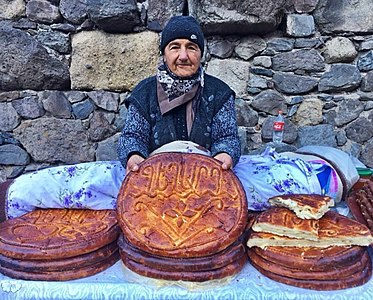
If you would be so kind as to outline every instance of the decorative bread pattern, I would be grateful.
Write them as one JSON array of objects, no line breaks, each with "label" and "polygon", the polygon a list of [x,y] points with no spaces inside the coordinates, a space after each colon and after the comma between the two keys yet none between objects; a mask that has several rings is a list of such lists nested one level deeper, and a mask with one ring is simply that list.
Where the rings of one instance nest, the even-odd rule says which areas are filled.
[{"label": "decorative bread pattern", "polygon": [[315,194],[291,194],[287,195],[280,195],[273,197],[269,199],[269,203],[273,206],[285,207],[293,211],[299,218],[306,219],[320,219],[329,209],[329,208],[334,206],[334,199],[328,196],[319,195]]},{"label": "decorative bread pattern", "polygon": [[319,221],[319,241],[330,241],[333,243],[344,243],[344,245],[354,245],[367,246],[373,242],[373,237],[368,227],[363,224],[352,219],[339,214],[333,211],[328,211]]},{"label": "decorative bread pattern", "polygon": [[2,222],[0,228],[0,254],[11,258],[20,259],[33,260],[58,259],[76,256],[91,252],[109,244],[117,239],[120,231],[114,210],[107,210],[95,211],[91,210],[59,209],[38,209],[20,217]]},{"label": "decorative bread pattern", "polygon": [[140,166],[139,171],[129,173],[126,177],[119,192],[117,204],[118,221],[127,239],[136,247],[149,253],[169,257],[200,257],[221,251],[238,239],[245,229],[248,215],[245,193],[238,179],[231,170],[222,170],[220,162],[213,158],[198,154],[184,153],[161,153],[146,159]]},{"label": "decorative bread pattern", "polygon": [[302,219],[296,216],[296,214],[290,210],[286,208],[280,207],[273,207],[265,211],[264,211],[257,216],[256,220],[252,226],[252,230],[259,232],[266,232],[278,235],[283,236],[291,237],[297,239],[306,239],[314,241],[318,241],[318,234],[319,224],[318,220],[312,220]]}]

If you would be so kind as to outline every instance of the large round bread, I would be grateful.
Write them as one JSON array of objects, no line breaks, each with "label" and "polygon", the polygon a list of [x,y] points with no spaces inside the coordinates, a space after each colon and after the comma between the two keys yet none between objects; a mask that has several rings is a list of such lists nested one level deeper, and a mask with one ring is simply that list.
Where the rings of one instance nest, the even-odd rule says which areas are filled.
[{"label": "large round bread", "polygon": [[308,247],[267,247],[265,250],[258,247],[253,247],[249,249],[270,262],[284,266],[288,266],[290,265],[294,268],[302,270],[318,271],[322,271],[330,269],[344,267],[353,264],[361,259],[366,250],[365,247],[358,246],[346,247],[336,247],[338,246],[324,248]]},{"label": "large round bread", "polygon": [[261,268],[272,273],[279,275],[296,279],[309,280],[329,280],[332,278],[333,280],[342,279],[349,277],[358,272],[361,272],[370,259],[369,253],[365,251],[361,259],[358,260],[350,265],[347,265],[343,267],[331,267],[322,271],[315,271],[307,269],[298,269],[293,267],[291,263],[286,266],[269,261],[257,254],[253,251],[248,251],[248,255],[252,263]]},{"label": "large round bread", "polygon": [[238,260],[234,261],[227,265],[220,268],[210,270],[198,271],[169,271],[161,270],[149,267],[137,262],[130,259],[125,256],[121,255],[122,260],[125,266],[126,266],[131,270],[141,275],[157,279],[177,281],[180,280],[185,281],[202,282],[216,279],[220,279],[238,274],[241,271],[248,259],[248,256],[246,255],[241,256]]},{"label": "large round bread", "polygon": [[118,250],[118,246],[116,240],[110,244],[92,252],[77,256],[68,258],[56,259],[34,260],[27,260],[10,258],[2,255],[0,255],[0,266],[9,269],[16,270],[24,272],[48,272],[57,271],[61,272],[65,270],[69,271],[69,270],[82,268],[96,264],[99,264],[104,261],[109,257],[115,254]]},{"label": "large round bread", "polygon": [[255,263],[256,262],[251,261],[252,265],[261,273],[267,277],[271,279],[285,284],[307,289],[328,291],[329,290],[337,290],[350,288],[362,285],[367,282],[371,278],[372,272],[372,264],[370,259],[368,259],[367,263],[357,272],[347,277],[341,279],[337,279],[331,278],[325,280],[305,279],[292,278],[290,277],[280,275],[275,273],[270,270],[266,270]]},{"label": "large round bread", "polygon": [[236,242],[231,245],[222,251],[205,257],[185,258],[168,258],[151,254],[141,250],[132,245],[121,235],[118,240],[119,249],[121,256],[143,265],[149,268],[156,270],[172,272],[191,272],[210,271],[214,269],[219,269],[237,261],[247,253],[242,240]]},{"label": "large round bread", "polygon": [[107,245],[114,241],[118,238],[120,230],[116,217],[116,212],[113,210],[103,210],[99,211],[80,209],[38,209],[17,218],[11,219],[1,223],[0,230],[0,254],[9,257],[19,259],[33,260],[58,259],[76,256],[91,252]]},{"label": "large round bread", "polygon": [[199,154],[185,153],[160,153],[149,158],[144,161],[137,172],[130,172],[125,178],[118,195],[117,205],[118,221],[127,239],[138,248],[153,254],[169,257],[199,257],[213,254],[221,251],[236,241],[245,229],[247,221],[247,203],[245,193],[240,182],[232,170],[223,170],[219,161],[213,158]]},{"label": "large round bread", "polygon": [[119,253],[116,251],[102,260],[91,264],[87,264],[83,266],[78,265],[74,268],[62,270],[45,271],[39,270],[31,271],[27,271],[17,270],[5,267],[0,265],[0,272],[9,277],[17,279],[29,280],[46,281],[65,281],[77,279],[86,277],[94,275],[105,270],[111,266],[118,261],[119,257]]}]

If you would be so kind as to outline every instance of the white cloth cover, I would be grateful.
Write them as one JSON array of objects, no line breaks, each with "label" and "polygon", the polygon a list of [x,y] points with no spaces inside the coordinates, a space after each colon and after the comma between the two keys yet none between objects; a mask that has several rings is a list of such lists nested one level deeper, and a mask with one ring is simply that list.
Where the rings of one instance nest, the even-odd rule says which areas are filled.
[{"label": "white cloth cover", "polygon": [[315,146],[309,145],[311,146],[305,146],[300,148],[295,151],[299,153],[304,153],[313,154],[325,159],[332,163],[338,170],[343,176],[342,181],[345,181],[346,187],[345,185],[345,190],[350,190],[355,183],[359,180],[359,175],[356,168],[355,164],[351,157],[345,152],[341,150],[332,147],[326,146]]}]

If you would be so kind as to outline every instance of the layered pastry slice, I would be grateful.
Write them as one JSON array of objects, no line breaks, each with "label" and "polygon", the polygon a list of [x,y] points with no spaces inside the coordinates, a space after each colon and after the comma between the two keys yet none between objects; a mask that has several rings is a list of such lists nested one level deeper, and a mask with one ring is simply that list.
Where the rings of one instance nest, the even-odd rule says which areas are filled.
[{"label": "layered pastry slice", "polygon": [[317,239],[313,240],[302,238],[295,238],[288,236],[281,235],[270,232],[253,232],[251,233],[247,243],[248,247],[252,247],[256,246],[261,248],[265,248],[271,246],[302,247],[318,247],[341,246],[349,246],[353,245],[360,246],[368,246],[373,242],[373,238],[369,229],[365,225],[347,217],[341,215],[333,211],[328,211],[318,222],[319,225]]},{"label": "layered pastry slice", "polygon": [[286,208],[280,207],[273,207],[261,213],[257,216],[256,220],[252,226],[252,230],[256,232],[264,232],[277,235],[282,236],[298,239],[305,239],[313,241],[318,241],[319,220],[314,220],[302,219],[296,216],[296,214],[290,210]]}]

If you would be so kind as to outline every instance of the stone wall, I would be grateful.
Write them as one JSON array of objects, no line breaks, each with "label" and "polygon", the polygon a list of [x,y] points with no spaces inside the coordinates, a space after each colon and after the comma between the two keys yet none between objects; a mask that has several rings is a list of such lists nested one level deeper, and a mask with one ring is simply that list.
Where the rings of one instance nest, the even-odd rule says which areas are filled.
[{"label": "stone wall", "polygon": [[279,150],[292,150],[305,145],[328,145],[345,150],[373,168],[373,52],[373,0],[352,1],[346,0],[269,0],[264,2],[257,0],[226,1],[218,0],[138,0],[0,0],[0,114],[0,181],[44,166],[99,160],[116,159],[116,143],[125,119],[126,109],[123,103],[126,96],[141,79],[154,74],[159,57],[159,33],[171,15],[191,14],[201,22],[206,37],[206,50],[204,54],[204,64],[207,72],[224,80],[235,90],[237,97],[236,105],[243,153],[258,153],[271,139],[271,125],[278,110],[282,109],[286,115],[284,143]]}]

